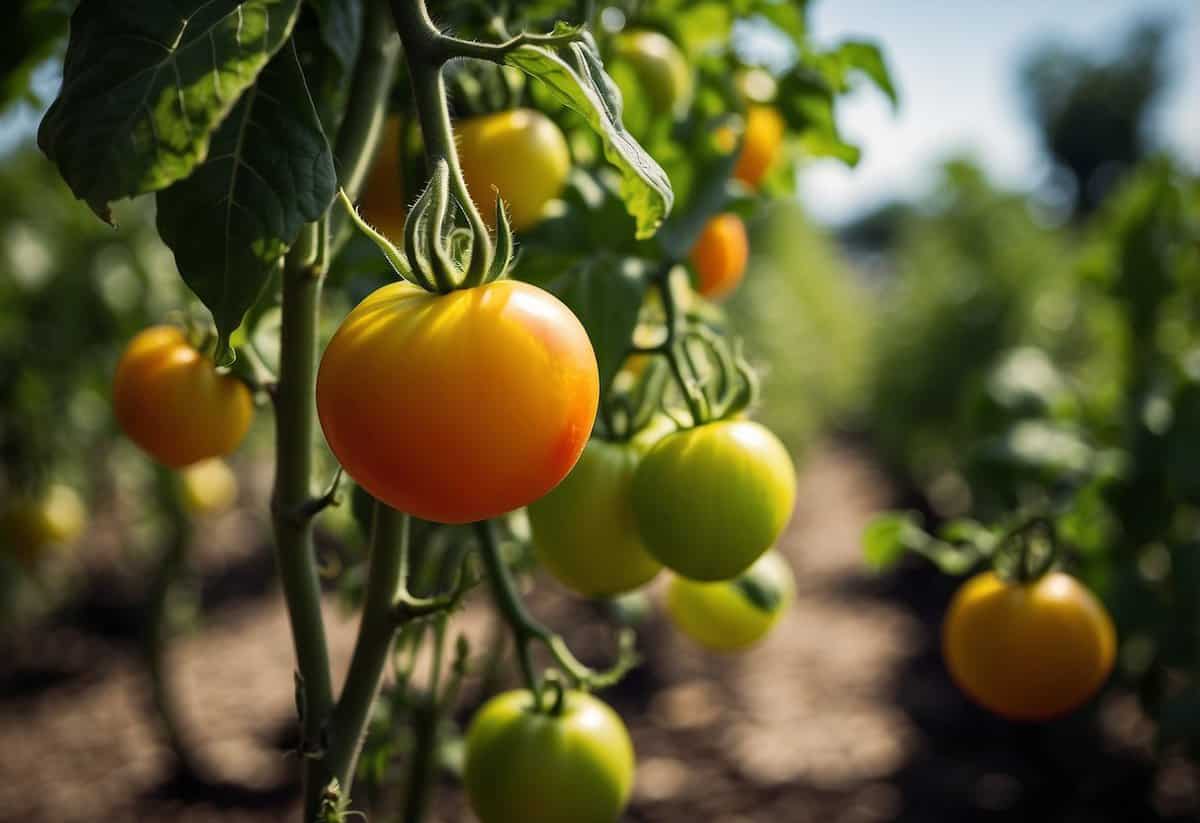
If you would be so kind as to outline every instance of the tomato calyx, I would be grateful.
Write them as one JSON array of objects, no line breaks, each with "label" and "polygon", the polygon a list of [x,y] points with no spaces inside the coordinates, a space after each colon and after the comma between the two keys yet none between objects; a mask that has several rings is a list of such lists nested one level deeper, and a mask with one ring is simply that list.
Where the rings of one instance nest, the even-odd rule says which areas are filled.
[{"label": "tomato calyx", "polygon": [[473,288],[506,277],[513,260],[514,242],[512,227],[502,198],[496,193],[496,235],[494,240],[483,224],[472,220],[469,227],[457,224],[458,214],[466,214],[474,205],[463,205],[451,189],[450,168],[445,158],[437,158],[429,181],[404,221],[404,250],[399,249],[386,237],[364,221],[343,191],[338,195],[356,227],[375,243],[398,276],[430,292],[445,294],[458,289]]},{"label": "tomato calyx", "polygon": [[1053,519],[1043,514],[1036,514],[1021,520],[1007,531],[1001,538],[993,558],[993,566],[1001,577],[1021,585],[1029,585],[1039,580],[1056,567],[1059,553],[1058,536]]}]

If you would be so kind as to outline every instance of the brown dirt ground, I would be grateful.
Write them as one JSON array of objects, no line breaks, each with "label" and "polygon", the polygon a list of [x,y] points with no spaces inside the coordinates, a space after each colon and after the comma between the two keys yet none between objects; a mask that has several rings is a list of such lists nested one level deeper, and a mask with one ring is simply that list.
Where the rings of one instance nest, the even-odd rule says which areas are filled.
[{"label": "brown dirt ground", "polygon": [[[797,603],[765,644],[739,657],[705,655],[656,619],[641,628],[639,646],[647,662],[607,696],[629,722],[639,760],[634,800],[625,819],[650,823],[868,823],[872,821],[1124,821],[1200,819],[1200,772],[1172,755],[1153,768],[1151,731],[1130,697],[1114,693],[1098,702],[1098,710],[1050,726],[1013,728],[967,705],[948,684],[936,654],[936,622],[953,585],[915,563],[882,578],[867,573],[859,560],[859,534],[868,515],[889,502],[888,486],[860,452],[829,444],[813,453],[801,474],[798,510],[780,545],[797,570]],[[181,785],[148,711],[149,692],[129,635],[137,619],[121,609],[120,579],[108,603],[103,583],[92,585],[91,606],[38,632],[0,638],[0,821],[269,821],[295,818],[295,756],[287,752],[288,727],[294,717],[291,644],[280,597],[270,584],[270,554],[254,538],[262,524],[240,511],[203,530],[195,551],[204,581],[224,581],[225,597],[206,596],[203,628],[173,646],[169,667],[179,690],[188,739],[213,786]],[[533,608],[587,654],[605,641],[592,610],[544,584],[533,599]],[[350,650],[355,624],[328,602],[330,649],[340,678]],[[471,819],[452,780],[443,780],[433,818],[444,823]],[[491,621],[484,597],[476,596],[458,624],[484,646]],[[378,809],[371,819],[389,819],[388,809]]]}]

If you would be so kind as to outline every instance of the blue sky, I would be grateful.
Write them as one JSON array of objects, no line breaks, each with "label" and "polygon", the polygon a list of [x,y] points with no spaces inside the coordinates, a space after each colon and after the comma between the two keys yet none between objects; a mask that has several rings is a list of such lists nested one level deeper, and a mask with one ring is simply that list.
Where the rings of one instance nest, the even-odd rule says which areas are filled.
[{"label": "blue sky", "polygon": [[801,175],[801,192],[807,207],[820,222],[837,223],[893,197],[920,197],[940,161],[953,153],[974,155],[1001,185],[1024,189],[1034,188],[1046,170],[1046,161],[1025,115],[1017,78],[1019,63],[1033,46],[1047,38],[1059,38],[1091,50],[1115,49],[1131,22],[1146,16],[1167,15],[1173,19],[1174,36],[1169,61],[1174,84],[1156,110],[1153,131],[1157,140],[1200,171],[1200,2],[1196,0],[1011,0],[946,3],[933,0],[816,0],[812,7],[812,30],[818,42],[828,44],[850,37],[868,37],[882,42],[901,97],[900,111],[893,112],[888,101],[872,89],[859,89],[841,103],[838,120],[845,136],[864,150],[859,167],[850,170],[833,161],[814,161]]}]

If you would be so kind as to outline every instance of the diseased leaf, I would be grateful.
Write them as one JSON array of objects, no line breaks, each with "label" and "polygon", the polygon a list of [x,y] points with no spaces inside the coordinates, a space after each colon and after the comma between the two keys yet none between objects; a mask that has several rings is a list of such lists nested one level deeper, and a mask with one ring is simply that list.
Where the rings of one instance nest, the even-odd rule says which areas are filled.
[{"label": "diseased leaf", "polygon": [[267,67],[213,137],[211,156],[191,176],[158,194],[158,231],[175,255],[177,265],[185,281],[213,313],[223,348],[303,225],[318,218],[330,204],[337,187],[331,151],[306,88],[295,50],[288,46]]},{"label": "diseased leaf", "polygon": [[558,49],[564,57],[542,46],[524,46],[509,53],[506,62],[541,80],[566,105],[582,115],[602,139],[605,156],[621,173],[621,196],[636,221],[638,238],[651,237],[672,208],[673,195],[667,175],[625,128],[621,120],[622,102],[619,90],[605,71],[591,36],[585,33],[580,40]]},{"label": "diseased leaf", "polygon": [[298,0],[87,0],[72,15],[62,89],[41,123],[37,140],[78,198],[85,200],[101,218],[110,221],[109,205],[113,200],[159,190],[187,176],[207,156],[210,137],[260,71],[288,37],[296,19]]}]

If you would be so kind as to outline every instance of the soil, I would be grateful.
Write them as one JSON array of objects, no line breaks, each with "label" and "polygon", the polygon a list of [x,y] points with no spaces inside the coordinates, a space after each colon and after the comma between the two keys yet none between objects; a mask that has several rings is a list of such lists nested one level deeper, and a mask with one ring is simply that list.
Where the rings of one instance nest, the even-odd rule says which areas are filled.
[{"label": "soil", "polygon": [[[1153,730],[1131,696],[1113,687],[1086,711],[1054,723],[1019,727],[996,719],[967,703],[948,681],[937,651],[938,621],[955,584],[915,560],[886,575],[871,574],[860,561],[859,534],[869,514],[893,502],[890,486],[862,453],[846,445],[828,444],[812,452],[801,475],[798,510],[780,546],[797,571],[797,603],[767,640],[749,653],[728,657],[703,653],[656,618],[638,627],[643,665],[605,696],[629,723],[639,760],[634,799],[624,820],[648,823],[866,823],[873,821],[1073,821],[1133,823],[1200,819],[1200,770],[1172,752],[1154,754]],[[117,536],[98,534],[87,588],[38,629],[0,635],[0,821],[93,821],[277,821],[296,817],[293,651],[260,522],[246,510],[230,513],[202,530],[193,548],[203,619],[198,630],[173,644],[167,667],[179,694],[186,738],[204,779],[182,778],[149,710],[152,701],[138,653],[138,579],[115,561]],[[602,657],[608,637],[592,607],[565,596],[544,580],[537,587],[530,605],[590,660]],[[326,604],[331,654],[339,679],[353,643],[355,623],[330,596]],[[484,596],[476,595],[457,623],[479,649],[489,643],[492,619]],[[441,778],[431,821],[471,821],[452,778]],[[392,820],[395,809],[378,808],[370,819]],[[468,687],[464,714],[481,697]],[[250,498],[261,501],[261,481]]]}]

